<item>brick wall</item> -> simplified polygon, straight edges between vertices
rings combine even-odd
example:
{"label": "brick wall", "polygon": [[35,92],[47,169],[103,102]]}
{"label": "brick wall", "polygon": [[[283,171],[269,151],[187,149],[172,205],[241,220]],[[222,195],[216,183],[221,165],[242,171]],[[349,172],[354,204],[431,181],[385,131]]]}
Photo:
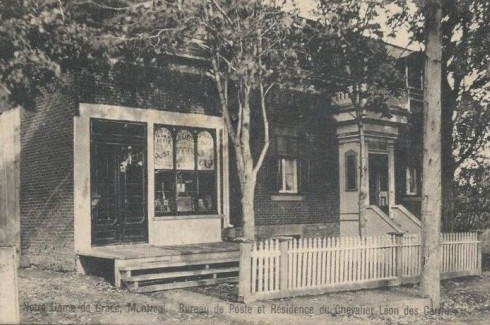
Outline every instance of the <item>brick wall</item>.
{"label": "brick wall", "polygon": [[63,88],[55,92],[47,92],[36,100],[35,109],[23,110],[21,120],[21,192],[20,196],[21,216],[21,238],[22,254],[21,261],[23,266],[34,266],[57,270],[75,270],[74,236],[73,163],[73,117],[78,114],[78,102],[115,105],[214,115],[218,114],[214,100],[206,89],[210,86],[198,76],[168,71],[164,72],[139,68],[127,70],[125,75],[115,73],[88,75],[78,75],[67,78]]}
{"label": "brick wall", "polygon": [[121,69],[116,69],[108,73],[88,74],[79,74],[76,78],[76,90],[74,94],[80,102],[114,105],[170,111],[185,113],[205,114],[219,116],[220,112],[217,99],[209,80],[196,72],[190,73],[172,70],[160,70],[141,67],[130,67]]}
{"label": "brick wall", "polygon": [[310,165],[309,189],[304,195],[300,195],[302,200],[298,201],[277,201],[277,193],[270,190],[267,186],[267,180],[268,166],[264,168],[259,172],[256,191],[255,205],[256,209],[256,225],[262,225],[285,224],[300,224],[331,223],[339,220],[339,200],[338,177],[338,149],[336,143],[322,137],[335,136],[329,133],[325,133],[316,140],[313,145],[313,150],[309,153]]}
{"label": "brick wall", "polygon": [[[22,262],[24,266],[32,265],[59,270],[73,270],[75,257],[73,233],[74,229],[73,176],[73,116],[78,114],[78,102],[97,103],[201,114],[220,115],[210,83],[198,75],[187,75],[179,72],[138,69],[128,69],[125,75],[114,73],[78,76],[64,86],[64,90],[38,97],[35,110],[23,111],[21,125],[21,220]],[[319,228],[322,233],[337,234],[339,213],[338,168],[338,153],[335,137],[335,126],[318,123],[325,120],[317,111],[304,121],[303,128],[307,128],[316,140],[311,153],[310,189],[303,201],[272,201],[270,192],[267,186],[267,169],[263,168],[259,175],[256,203],[257,225],[311,225],[303,230],[305,234],[316,234]],[[231,172],[231,208],[235,213],[240,204],[240,195],[232,149],[230,158]],[[271,115],[271,121],[277,122],[280,118]]]}
{"label": "brick wall", "polygon": [[77,106],[73,99],[68,95],[62,92],[48,94],[37,99],[35,109],[23,111],[21,119],[21,185],[20,196],[21,218],[21,263],[25,266],[34,265],[44,268],[59,270],[72,270],[74,266],[73,213],[74,209],[73,198],[73,115]]}
{"label": "brick wall", "polygon": [[[310,162],[310,179],[307,193],[299,195],[295,200],[286,200],[279,198],[280,194],[269,187],[270,173],[274,174],[277,167],[277,162],[274,158],[274,140],[271,144],[266,160],[258,174],[255,199],[255,222],[258,236],[265,237],[269,234],[275,235],[279,232],[288,232],[300,233],[304,236],[315,236],[319,234],[330,235],[338,235],[339,228],[338,148],[335,132],[335,124],[325,114],[326,109],[320,102],[320,107],[315,107],[315,103],[303,98],[295,102],[291,102],[289,98],[285,95],[285,103],[279,101],[270,105],[271,137],[275,134],[275,128],[279,126],[283,129],[294,128],[308,134],[309,149],[307,155]],[[239,183],[234,158],[233,147],[230,151],[231,222],[236,226],[240,226],[242,221]],[[252,149],[257,157],[262,144],[262,133],[260,129],[251,133],[255,136],[255,144]],[[256,126],[261,124],[260,117],[255,117],[254,122]]]}

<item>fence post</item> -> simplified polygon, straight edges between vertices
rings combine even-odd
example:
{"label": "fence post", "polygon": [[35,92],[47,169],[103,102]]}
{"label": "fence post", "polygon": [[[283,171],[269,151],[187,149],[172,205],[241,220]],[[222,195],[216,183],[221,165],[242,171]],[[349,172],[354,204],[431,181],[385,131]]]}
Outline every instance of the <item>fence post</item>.
{"label": "fence post", "polygon": [[400,284],[402,284],[403,272],[403,257],[402,259],[403,252],[402,254],[403,248],[403,237],[404,233],[402,232],[390,232],[389,235],[391,235],[395,236],[395,258],[396,262],[395,274]]}
{"label": "fence post", "polygon": [[477,266],[479,274],[481,275],[482,271],[482,247],[483,249],[482,237],[483,231],[481,230],[476,230],[477,236],[478,245],[477,252]]}
{"label": "fence post", "polygon": [[288,252],[288,247],[289,243],[292,238],[290,237],[281,237],[277,239],[279,240],[280,255],[280,291],[284,294],[286,294],[289,289],[288,286],[288,275],[289,277],[288,270],[288,257],[289,259]]}
{"label": "fence post", "polygon": [[251,282],[251,260],[252,242],[242,242],[240,245],[240,251],[239,274],[239,284],[238,301],[246,303],[252,301]]}

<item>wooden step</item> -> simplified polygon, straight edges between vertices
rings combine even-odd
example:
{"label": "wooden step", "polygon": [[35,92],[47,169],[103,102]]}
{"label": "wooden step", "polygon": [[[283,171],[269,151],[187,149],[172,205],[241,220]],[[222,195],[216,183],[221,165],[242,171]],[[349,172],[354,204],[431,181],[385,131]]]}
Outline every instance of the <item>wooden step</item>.
{"label": "wooden step", "polygon": [[224,283],[238,282],[238,277],[229,277],[225,278],[207,279],[179,282],[162,284],[158,284],[145,286],[134,288],[129,287],[129,292],[141,293],[150,292],[183,288],[199,286],[211,285],[215,284]]}
{"label": "wooden step", "polygon": [[189,276],[193,276],[202,275],[224,273],[239,272],[239,267],[231,267],[227,268],[219,268],[198,270],[170,272],[162,271],[166,273],[161,273],[138,275],[121,278],[126,282],[137,282],[151,280],[178,278]]}
{"label": "wooden step", "polygon": [[186,261],[176,262],[166,261],[153,263],[149,262],[137,265],[122,266],[117,269],[122,272],[126,271],[141,270],[163,268],[199,265],[207,265],[227,263],[235,262],[239,263],[239,258],[237,254],[237,256],[233,256],[219,259],[214,261],[207,260],[197,261]]}

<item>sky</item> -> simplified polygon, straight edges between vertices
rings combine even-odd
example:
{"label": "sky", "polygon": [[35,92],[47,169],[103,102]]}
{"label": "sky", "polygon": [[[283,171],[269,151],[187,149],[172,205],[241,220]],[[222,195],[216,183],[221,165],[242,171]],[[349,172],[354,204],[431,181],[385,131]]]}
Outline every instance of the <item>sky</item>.
{"label": "sky", "polygon": [[[391,44],[399,46],[404,48],[408,46],[409,49],[414,50],[420,50],[419,44],[410,44],[410,35],[406,29],[401,28],[397,32],[397,36],[394,38],[385,38],[384,41]],[[296,0],[296,4],[297,4],[302,16],[311,19],[315,19],[316,15],[314,12],[316,7],[316,0]],[[380,23],[386,34],[388,34],[390,30],[386,25],[386,21],[387,17],[386,13],[380,13],[380,16],[378,18]],[[412,2],[408,5],[414,8],[415,4]]]}

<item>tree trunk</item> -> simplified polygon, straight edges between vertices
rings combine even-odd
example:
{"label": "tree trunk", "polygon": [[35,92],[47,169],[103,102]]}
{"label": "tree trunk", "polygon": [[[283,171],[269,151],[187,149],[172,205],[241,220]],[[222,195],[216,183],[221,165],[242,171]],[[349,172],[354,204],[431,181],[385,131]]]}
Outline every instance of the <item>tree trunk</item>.
{"label": "tree trunk", "polygon": [[368,169],[365,151],[365,147],[366,145],[365,140],[364,127],[362,119],[362,110],[358,110],[357,118],[358,120],[359,144],[359,198],[358,202],[359,214],[359,232],[360,236],[366,236],[366,222],[367,224],[366,216],[368,185]]}
{"label": "tree trunk", "polygon": [[255,182],[252,178],[250,181],[246,182],[242,185],[242,199],[241,199],[243,218],[243,237],[248,241],[255,240],[255,228],[254,205]]}
{"label": "tree trunk", "polygon": [[255,236],[254,198],[256,181],[254,173],[254,164],[250,146],[250,122],[251,117],[250,106],[250,89],[244,86],[243,97],[243,101],[241,125],[240,144],[241,152],[236,154],[241,154],[243,163],[243,168],[241,178],[242,202],[243,226],[243,235],[246,240],[254,240]]}
{"label": "tree trunk", "polygon": [[423,296],[430,298],[434,307],[439,307],[440,303],[440,245],[441,197],[441,54],[442,50],[441,37],[441,0],[426,0],[425,5],[427,10],[425,31],[426,35],[425,54],[426,53],[424,87],[424,144],[423,173],[424,177],[422,191],[423,198],[422,219],[422,266],[421,289]]}

